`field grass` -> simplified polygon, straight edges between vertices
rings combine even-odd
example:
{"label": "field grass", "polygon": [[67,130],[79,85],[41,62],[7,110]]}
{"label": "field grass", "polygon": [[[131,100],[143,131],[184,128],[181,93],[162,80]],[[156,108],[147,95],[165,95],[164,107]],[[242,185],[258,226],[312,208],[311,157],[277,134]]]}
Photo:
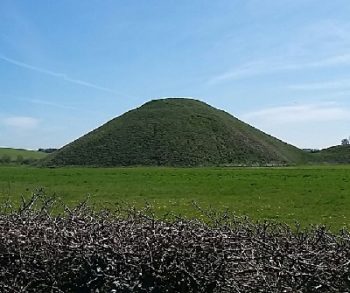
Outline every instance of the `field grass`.
{"label": "field grass", "polygon": [[34,189],[42,187],[49,194],[58,194],[65,202],[73,204],[80,201],[90,194],[92,201],[99,205],[103,205],[107,203],[124,202],[131,203],[140,206],[148,202],[152,204],[161,211],[173,211],[189,217],[195,212],[191,203],[195,201],[203,207],[211,206],[217,209],[223,209],[228,208],[240,215],[247,215],[254,219],[274,219],[291,223],[298,220],[302,225],[313,224],[328,224],[332,230],[345,226],[350,228],[350,166],[320,167],[311,167],[285,168],[64,168],[52,169],[21,167],[0,167],[0,195],[2,200],[7,198],[18,199],[22,195],[29,196]]}
{"label": "field grass", "polygon": [[22,156],[24,160],[25,159],[39,159],[43,158],[48,155],[47,154],[43,152],[34,151],[30,150],[19,149],[7,148],[0,148],[0,158],[4,155],[9,155],[13,161],[17,159],[17,156]]}

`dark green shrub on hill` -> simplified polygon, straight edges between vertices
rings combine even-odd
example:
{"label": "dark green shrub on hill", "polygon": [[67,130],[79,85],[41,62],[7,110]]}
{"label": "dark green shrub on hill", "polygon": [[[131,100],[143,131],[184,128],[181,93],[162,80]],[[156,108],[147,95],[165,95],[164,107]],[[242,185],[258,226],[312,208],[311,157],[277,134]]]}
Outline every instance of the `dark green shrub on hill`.
{"label": "dark green shrub on hill", "polygon": [[10,164],[11,162],[11,156],[10,156],[7,154],[3,154],[0,159],[0,163],[3,164]]}
{"label": "dark green shrub on hill", "polygon": [[303,162],[308,154],[252,127],[223,111],[214,108],[202,102],[189,99],[164,99],[149,102],[140,107],[110,121],[98,128],[50,155],[43,161],[43,165],[52,166],[72,165],[109,166],[124,166],[143,165],[166,166],[201,166],[224,165],[277,165]]}

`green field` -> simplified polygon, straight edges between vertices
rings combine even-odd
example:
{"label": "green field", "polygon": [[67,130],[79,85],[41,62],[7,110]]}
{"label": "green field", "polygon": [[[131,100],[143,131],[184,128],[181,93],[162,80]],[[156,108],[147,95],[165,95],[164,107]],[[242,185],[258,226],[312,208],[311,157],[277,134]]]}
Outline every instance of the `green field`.
{"label": "green field", "polygon": [[43,187],[49,195],[56,194],[69,203],[79,202],[89,194],[92,201],[100,205],[108,203],[123,202],[133,203],[139,206],[147,202],[152,203],[159,210],[174,211],[188,216],[194,212],[191,202],[194,200],[203,207],[211,206],[218,210],[228,208],[240,215],[247,215],[254,219],[274,219],[291,223],[296,220],[304,224],[328,224],[333,230],[345,226],[350,227],[350,166],[325,167],[269,168],[84,168],[64,168],[50,169],[22,167],[0,167],[0,193],[1,199],[11,198],[18,199],[22,195],[29,196],[34,189]]}
{"label": "green field", "polygon": [[0,148],[0,158],[4,155],[9,155],[12,161],[16,160],[18,156],[22,156],[23,159],[41,159],[48,155],[47,154],[43,152],[34,151],[30,150],[19,149],[7,148]]}

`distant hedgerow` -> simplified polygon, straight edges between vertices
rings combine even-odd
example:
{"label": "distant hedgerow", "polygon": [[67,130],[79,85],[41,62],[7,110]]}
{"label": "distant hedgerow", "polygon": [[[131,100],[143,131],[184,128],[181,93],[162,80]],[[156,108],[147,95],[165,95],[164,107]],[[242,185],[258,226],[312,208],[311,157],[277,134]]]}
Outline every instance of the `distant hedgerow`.
{"label": "distant hedgerow", "polygon": [[84,202],[71,209],[64,205],[57,207],[56,200],[38,193],[17,208],[10,203],[3,204],[0,218],[0,292],[7,292],[347,292],[350,287],[350,233],[342,230],[339,234],[332,234],[323,227],[316,227],[305,230],[298,228],[292,229],[287,225],[269,222],[254,223],[247,219],[228,214],[217,214],[211,211],[205,213],[207,221],[189,220],[173,216],[171,220],[156,218],[149,209],[138,211],[132,208],[118,208],[112,212],[104,210],[95,211]]}

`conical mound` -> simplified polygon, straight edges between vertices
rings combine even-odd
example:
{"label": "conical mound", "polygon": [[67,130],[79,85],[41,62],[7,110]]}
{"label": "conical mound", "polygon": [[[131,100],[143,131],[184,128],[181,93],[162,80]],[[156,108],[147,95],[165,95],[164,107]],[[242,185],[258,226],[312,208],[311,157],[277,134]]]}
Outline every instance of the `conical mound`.
{"label": "conical mound", "polygon": [[112,120],[64,147],[46,158],[42,163],[47,166],[62,166],[66,165],[91,166],[135,166],[139,165],[152,166],[203,166],[244,165],[291,164],[303,161],[304,152],[264,133],[252,127],[223,111],[214,108],[200,101],[189,99],[163,99],[151,101]]}

